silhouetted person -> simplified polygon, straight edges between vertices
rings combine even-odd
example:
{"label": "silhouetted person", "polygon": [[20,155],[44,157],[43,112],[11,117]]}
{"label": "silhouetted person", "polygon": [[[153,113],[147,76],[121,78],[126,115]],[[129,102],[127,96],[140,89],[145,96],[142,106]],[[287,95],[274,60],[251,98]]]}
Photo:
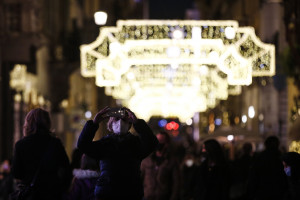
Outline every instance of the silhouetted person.
{"label": "silhouetted person", "polygon": [[[141,179],[140,168],[141,161],[153,151],[158,143],[156,138],[149,127],[144,120],[136,118],[135,114],[127,108],[123,108],[117,111],[114,111],[108,107],[106,107],[97,113],[93,120],[89,120],[85,125],[78,140],[78,148],[87,155],[96,159],[100,160],[100,170],[101,174],[96,184],[95,193],[97,199],[112,200],[124,199],[141,200],[143,196],[143,187]],[[107,118],[109,118],[107,125],[108,130],[112,132],[112,133],[94,142],[93,139],[100,123]],[[132,135],[129,131],[132,125],[139,136]]]}
{"label": "silhouetted person", "polygon": [[295,152],[290,152],[283,154],[282,158],[283,160],[284,170],[288,178],[288,183],[289,187],[288,192],[286,199],[289,200],[299,200],[300,198],[300,154],[299,154]]}
{"label": "silhouetted person", "polygon": [[72,153],[71,162],[71,167],[72,171],[75,169],[80,169],[81,167],[81,160],[83,153],[77,148],[75,148]]}
{"label": "silhouetted person", "polygon": [[175,158],[170,151],[170,145],[171,139],[167,132],[159,132],[156,136],[159,143],[157,148],[155,152],[154,152],[142,162],[141,168],[144,187],[144,196],[145,200],[174,200],[179,199],[180,193],[180,177],[179,164]]}
{"label": "silhouetted person", "polygon": [[183,162],[181,166],[181,191],[181,200],[194,200],[196,196],[196,178],[197,172],[199,169],[199,165],[196,160],[195,155],[192,153],[190,152],[186,154],[183,160]]}
{"label": "silhouetted person", "polygon": [[287,179],[284,170],[283,164],[281,158],[281,154],[279,150],[279,139],[275,136],[269,136],[265,141],[265,150],[260,153],[255,160],[253,165],[250,170],[248,187],[246,188],[248,189],[247,193],[248,199],[254,200],[279,200],[283,199],[286,194],[287,190]]}
{"label": "silhouetted person", "polygon": [[200,166],[197,177],[197,199],[202,200],[229,200],[230,178],[230,170],[228,162],[226,161],[223,149],[219,143],[214,139],[210,139],[206,141],[205,140],[202,151],[205,156],[205,159]]}
{"label": "silhouetted person", "polygon": [[81,165],[80,169],[74,169],[73,172],[73,176],[74,176],[71,187],[66,199],[71,200],[94,200],[95,198],[94,193],[96,182],[100,175],[98,162],[94,159],[84,154],[83,153],[81,160]]}
{"label": "silhouetted person", "polygon": [[235,177],[232,177],[233,181],[231,193],[231,198],[237,200],[239,199],[242,200],[246,199],[247,183],[248,182],[249,170],[253,163],[253,155],[252,144],[248,142],[247,142],[243,144],[242,153],[241,157],[240,157],[234,161],[233,166],[232,175]]}
{"label": "silhouetted person", "polygon": [[10,171],[11,169],[10,162],[9,160],[5,160],[1,163],[0,170],[0,200],[8,200],[9,198],[9,194],[14,191],[14,181]]}
{"label": "silhouetted person", "polygon": [[62,198],[62,194],[68,189],[72,176],[69,160],[65,151],[64,147],[59,139],[53,136],[50,130],[51,124],[49,113],[41,108],[37,108],[30,111],[26,116],[23,128],[23,133],[24,137],[15,144],[12,166],[12,172],[15,179],[26,185],[30,184],[40,165],[40,170],[36,179],[34,187],[34,191],[32,199],[37,200],[58,200]]}

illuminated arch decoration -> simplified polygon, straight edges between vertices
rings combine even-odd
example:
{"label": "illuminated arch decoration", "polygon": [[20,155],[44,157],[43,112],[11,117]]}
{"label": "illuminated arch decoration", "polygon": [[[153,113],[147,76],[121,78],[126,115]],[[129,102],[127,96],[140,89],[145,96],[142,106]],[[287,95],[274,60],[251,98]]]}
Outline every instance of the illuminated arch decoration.
{"label": "illuminated arch decoration", "polygon": [[158,20],[119,20],[116,27],[105,27],[101,28],[99,37],[93,43],[81,46],[81,72],[84,77],[96,77],[96,85],[106,88],[106,94],[121,100],[123,105],[127,106],[136,112],[138,116],[148,119],[152,116],[177,117],[182,121],[191,117],[196,112],[204,111],[210,107],[214,107],[219,100],[227,99],[228,95],[232,94],[236,95],[240,93],[242,85],[251,85],[253,76],[273,76],[275,72],[275,49],[274,45],[262,43],[256,36],[253,27],[238,27],[237,21],[212,21]]}

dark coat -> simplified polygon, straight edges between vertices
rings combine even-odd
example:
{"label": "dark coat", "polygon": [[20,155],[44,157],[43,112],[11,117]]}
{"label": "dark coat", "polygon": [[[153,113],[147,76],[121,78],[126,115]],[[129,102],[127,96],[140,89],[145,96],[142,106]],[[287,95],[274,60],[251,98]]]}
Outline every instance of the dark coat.
{"label": "dark coat", "polygon": [[195,199],[196,197],[196,181],[197,171],[199,170],[199,166],[198,166],[194,164],[191,166],[187,166],[184,164],[181,169],[181,200],[188,200]]}
{"label": "dark coat", "polygon": [[220,162],[216,164],[213,166],[209,166],[209,163],[207,158],[200,166],[198,172],[197,178],[196,180],[197,184],[196,199],[203,200],[228,200],[229,198],[230,184],[230,165],[225,161]]}
{"label": "dark coat", "polygon": [[0,178],[0,198],[1,200],[5,200],[9,199],[9,195],[14,191],[14,181],[12,175],[9,173],[3,173],[2,176],[3,176],[1,180]]}
{"label": "dark coat", "polygon": [[155,151],[152,156],[147,157],[142,163],[141,168],[144,186],[145,198],[147,200],[176,200],[180,198],[180,176],[179,165],[177,161],[171,156],[162,157],[160,161],[158,166],[156,158]]}
{"label": "dark coat", "polygon": [[77,144],[79,149],[84,153],[93,158],[100,160],[100,167],[101,175],[97,182],[95,191],[97,198],[104,198],[117,199],[122,197],[124,199],[128,198],[135,199],[141,199],[143,195],[143,188],[140,175],[140,167],[141,161],[153,151],[158,142],[156,138],[144,120],[139,120],[133,125],[139,136],[136,136],[130,133],[118,135],[119,134],[110,134],[97,141],[92,141],[99,126],[98,124],[94,124],[92,120],[88,121],[82,131]]}
{"label": "dark coat", "polygon": [[255,160],[253,165],[250,169],[248,187],[247,193],[248,199],[253,200],[280,200],[284,199],[287,192],[288,186],[287,178],[284,172],[284,167],[281,158],[280,152],[277,150],[264,150]]}
{"label": "dark coat", "polygon": [[69,186],[70,182],[72,178],[72,173],[67,155],[63,146],[59,139],[54,137],[47,133],[37,133],[25,137],[17,142],[15,145],[12,166],[12,173],[15,178],[20,180],[24,184],[30,184],[41,162],[42,164],[39,173],[34,186],[36,192],[35,193],[34,199],[42,199],[47,200],[53,199],[57,200],[61,199],[63,192],[67,190]]}

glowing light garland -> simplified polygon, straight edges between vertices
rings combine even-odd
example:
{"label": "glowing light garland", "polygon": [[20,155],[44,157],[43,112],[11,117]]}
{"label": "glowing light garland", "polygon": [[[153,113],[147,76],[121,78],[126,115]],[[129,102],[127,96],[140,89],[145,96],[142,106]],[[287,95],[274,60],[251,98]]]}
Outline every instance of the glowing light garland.
{"label": "glowing light garland", "polygon": [[16,90],[17,94],[15,96],[15,100],[17,101],[21,101],[19,100],[23,99],[25,103],[29,103],[29,102],[35,105],[38,104],[38,98],[43,97],[38,95],[36,87],[37,83],[37,77],[33,74],[27,72],[27,66],[22,64],[16,64],[10,73],[10,86],[11,88]]}
{"label": "glowing light garland", "polygon": [[291,142],[289,146],[289,151],[291,152],[295,152],[300,153],[300,141],[295,141],[295,140]]}
{"label": "glowing light garland", "polygon": [[93,43],[81,46],[81,74],[86,77],[96,77],[96,84],[101,87],[106,87],[106,94],[111,95],[136,112],[138,116],[148,119],[152,116],[178,117],[182,122],[193,116],[195,112],[205,111],[209,107],[214,107],[219,100],[227,99],[229,94],[238,95],[241,91],[241,85],[248,85],[252,83],[252,76],[271,76],[275,74],[275,49],[274,45],[262,43],[256,36],[253,27],[238,27],[237,21],[220,21],[148,20],[129,20],[125,21],[119,20],[116,27],[107,27],[101,28],[99,37]]}

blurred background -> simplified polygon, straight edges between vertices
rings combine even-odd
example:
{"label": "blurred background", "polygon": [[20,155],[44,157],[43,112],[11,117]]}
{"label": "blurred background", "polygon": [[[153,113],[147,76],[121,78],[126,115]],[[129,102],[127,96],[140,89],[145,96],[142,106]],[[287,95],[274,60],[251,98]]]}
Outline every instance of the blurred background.
{"label": "blurred background", "polygon": [[[76,145],[77,139],[85,122],[93,117],[96,112],[105,106],[122,106],[123,102],[107,94],[107,88],[95,85],[95,77],[87,77],[82,75],[80,46],[94,42],[101,33],[104,27],[117,27],[117,20],[217,20],[236,20],[239,27],[254,27],[255,35],[264,43],[275,45],[275,63],[276,73],[271,76],[253,76],[251,84],[242,85],[238,95],[229,95],[224,99],[218,100],[214,106],[201,110],[195,110],[194,115],[184,121],[175,115],[171,116],[151,115],[147,120],[154,132],[164,130],[171,134],[174,140],[185,148],[189,148],[189,144],[202,142],[208,138],[214,138],[221,142],[227,149],[238,149],[246,142],[251,142],[257,151],[261,150],[264,139],[270,135],[277,135],[280,139],[282,149],[286,151],[292,150],[300,152],[300,98],[299,94],[300,80],[300,2],[296,0],[168,0],[162,1],[154,0],[14,0],[0,0],[0,157],[0,161],[12,157],[14,143],[22,137],[22,127],[26,113],[31,109],[37,107],[42,107],[50,111],[54,132],[63,142],[70,157]],[[94,14],[99,11],[105,12],[108,18],[101,24],[96,24]],[[97,137],[101,137],[105,133],[105,125],[103,125]],[[221,83],[216,80],[216,88]]]}

